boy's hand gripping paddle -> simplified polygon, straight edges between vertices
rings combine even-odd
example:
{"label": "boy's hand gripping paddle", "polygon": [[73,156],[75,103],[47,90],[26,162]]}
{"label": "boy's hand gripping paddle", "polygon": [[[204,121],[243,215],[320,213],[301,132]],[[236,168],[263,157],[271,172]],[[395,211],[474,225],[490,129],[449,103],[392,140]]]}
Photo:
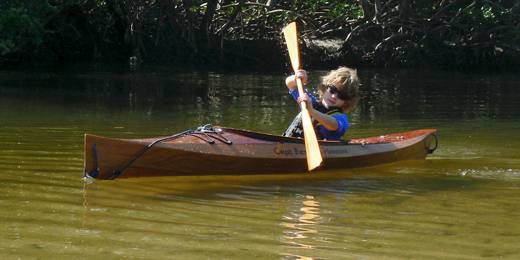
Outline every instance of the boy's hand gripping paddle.
{"label": "boy's hand gripping paddle", "polygon": [[[300,105],[302,114],[302,118],[304,137],[307,158],[308,170],[311,171],[320,165],[323,161],[319,146],[310,115],[305,102],[301,102]],[[298,40],[298,33],[296,23],[292,22],[283,29],[283,32],[294,72],[301,69]],[[300,97],[304,95],[303,84],[301,78],[296,78],[298,91]]]}

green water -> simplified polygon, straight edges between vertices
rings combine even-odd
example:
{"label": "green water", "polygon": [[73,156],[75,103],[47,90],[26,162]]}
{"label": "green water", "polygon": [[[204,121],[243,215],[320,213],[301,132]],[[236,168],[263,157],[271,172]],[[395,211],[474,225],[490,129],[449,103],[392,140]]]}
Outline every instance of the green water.
{"label": "green water", "polygon": [[[385,134],[389,132],[433,127],[439,130],[440,148],[425,161],[403,162],[379,167],[286,176],[248,176],[152,178],[89,182],[82,179],[82,140],[85,132],[118,137],[145,137],[175,133],[207,123],[280,134],[298,109],[284,90],[282,74],[252,74],[179,71],[162,67],[133,72],[86,66],[59,70],[0,71],[0,258],[5,259],[104,258],[191,259],[465,259],[488,258],[520,259],[520,122],[520,78],[517,74],[483,75],[436,71],[392,71],[360,70],[363,81],[363,99],[351,118],[350,137]],[[310,72],[311,78],[324,72]]]}

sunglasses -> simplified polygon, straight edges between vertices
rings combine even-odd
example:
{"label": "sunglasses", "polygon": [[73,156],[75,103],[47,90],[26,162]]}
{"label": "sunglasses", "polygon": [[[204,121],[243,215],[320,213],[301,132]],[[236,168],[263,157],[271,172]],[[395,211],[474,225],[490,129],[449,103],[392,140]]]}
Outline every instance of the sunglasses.
{"label": "sunglasses", "polygon": [[344,93],[339,91],[336,86],[332,85],[326,85],[327,89],[331,95],[332,94],[335,95],[339,98],[343,100],[348,100],[350,98],[348,94]]}

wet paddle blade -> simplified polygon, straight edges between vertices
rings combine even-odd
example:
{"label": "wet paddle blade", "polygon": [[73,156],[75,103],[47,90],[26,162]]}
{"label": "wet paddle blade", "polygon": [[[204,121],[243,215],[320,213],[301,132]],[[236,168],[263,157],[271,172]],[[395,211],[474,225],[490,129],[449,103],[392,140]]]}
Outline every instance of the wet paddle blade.
{"label": "wet paddle blade", "polygon": [[308,170],[311,171],[319,166],[322,162],[322,158],[319,146],[310,115],[306,107],[305,108],[305,103],[302,103],[302,121],[304,133],[304,138],[307,158]]}

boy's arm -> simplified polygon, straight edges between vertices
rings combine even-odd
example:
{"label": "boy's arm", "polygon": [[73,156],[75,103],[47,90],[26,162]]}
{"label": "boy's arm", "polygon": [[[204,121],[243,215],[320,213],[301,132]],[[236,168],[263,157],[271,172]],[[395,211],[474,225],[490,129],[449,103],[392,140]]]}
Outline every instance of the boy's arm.
{"label": "boy's arm", "polygon": [[296,88],[297,87],[295,75],[291,75],[286,78],[285,83],[287,87],[290,91]]}
{"label": "boy's arm", "polygon": [[316,120],[328,130],[331,131],[335,131],[337,130],[339,126],[337,120],[333,117],[329,115],[322,113],[314,109],[312,102],[316,102],[315,98],[313,98],[306,93],[303,97],[298,97],[298,102],[307,102],[307,107],[309,111],[311,117],[315,120]]}
{"label": "boy's arm", "polygon": [[312,118],[316,120],[328,130],[330,131],[334,131],[338,130],[339,124],[338,126],[338,121],[333,117],[329,115],[325,114],[313,109],[309,109],[310,114]]}
{"label": "boy's arm", "polygon": [[291,90],[296,88],[297,87],[296,78],[298,77],[302,79],[302,83],[305,84],[307,83],[307,74],[305,70],[298,70],[295,75],[288,76],[285,81],[285,83],[288,89]]}

